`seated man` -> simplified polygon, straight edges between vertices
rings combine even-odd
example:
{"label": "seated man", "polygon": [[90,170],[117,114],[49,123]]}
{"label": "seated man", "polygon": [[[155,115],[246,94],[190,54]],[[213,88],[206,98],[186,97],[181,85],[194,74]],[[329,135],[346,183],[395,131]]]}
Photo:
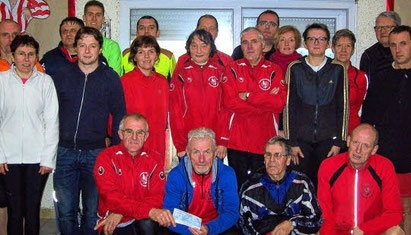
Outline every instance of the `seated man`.
{"label": "seated man", "polygon": [[172,212],[175,208],[185,211],[201,218],[202,224],[200,229],[192,228],[179,224],[175,227],[168,227],[173,231],[180,234],[237,234],[235,225],[238,219],[239,198],[238,200],[236,179],[234,171],[231,167],[224,165],[222,161],[216,157],[216,147],[215,134],[211,129],[205,128],[199,128],[190,131],[188,135],[188,142],[186,151],[188,155],[182,158],[179,165],[169,173],[167,181],[163,208]]}
{"label": "seated man", "polygon": [[95,166],[94,173],[99,194],[99,198],[98,215],[100,219],[99,223],[95,226],[95,230],[99,229],[104,230],[104,234],[157,234],[158,228],[157,222],[164,226],[175,225],[172,216],[169,211],[156,208],[161,208],[164,195],[165,175],[158,165],[154,157],[149,155],[143,146],[148,137],[148,124],[145,117],[138,113],[134,113],[125,116],[121,121],[118,133],[122,142],[118,145],[105,149],[98,155]]}
{"label": "seated man", "polygon": [[324,223],[320,230],[321,234],[405,234],[398,226],[402,218],[402,210],[397,179],[393,165],[388,159],[376,154],[378,147],[378,133],[376,129],[368,124],[361,124],[354,128],[347,140],[348,152],[334,156],[323,161],[320,167],[318,174],[319,183],[318,188],[318,196],[320,205],[324,215]]}
{"label": "seated man", "polygon": [[315,194],[315,190],[313,185],[309,178],[303,174],[292,170],[289,166],[291,159],[291,148],[286,143],[284,138],[277,136],[267,141],[264,148],[264,160],[265,168],[253,174],[248,181],[245,182],[242,187],[240,211],[240,225],[244,234],[291,234],[314,234],[319,230],[322,222],[322,214]]}

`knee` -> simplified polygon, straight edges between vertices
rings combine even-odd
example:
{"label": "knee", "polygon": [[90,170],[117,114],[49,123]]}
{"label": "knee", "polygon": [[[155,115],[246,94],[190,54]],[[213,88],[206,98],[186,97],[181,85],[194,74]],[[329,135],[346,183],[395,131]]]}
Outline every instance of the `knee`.
{"label": "knee", "polygon": [[383,233],[383,235],[405,235],[405,232],[397,225],[398,226],[394,226],[390,228]]}

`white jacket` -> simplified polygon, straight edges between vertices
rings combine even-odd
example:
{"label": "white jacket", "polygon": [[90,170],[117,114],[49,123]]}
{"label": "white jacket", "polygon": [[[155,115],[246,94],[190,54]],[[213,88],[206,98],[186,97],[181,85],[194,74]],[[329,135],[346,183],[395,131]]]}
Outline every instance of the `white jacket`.
{"label": "white jacket", "polygon": [[0,72],[0,163],[15,164],[33,164],[40,163],[40,166],[55,168],[57,147],[59,139],[58,100],[55,87],[53,81],[49,75],[39,72],[34,68],[31,76],[24,85],[22,81],[15,71],[15,67],[14,66],[9,70],[4,72]]}

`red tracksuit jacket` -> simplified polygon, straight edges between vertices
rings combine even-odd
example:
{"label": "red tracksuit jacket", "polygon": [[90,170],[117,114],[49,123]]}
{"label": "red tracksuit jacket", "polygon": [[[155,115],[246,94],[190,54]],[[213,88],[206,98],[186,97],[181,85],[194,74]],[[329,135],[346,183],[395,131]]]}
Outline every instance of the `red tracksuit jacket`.
{"label": "red tracksuit jacket", "polygon": [[[287,88],[281,68],[277,65],[263,58],[256,66],[252,67],[247,60],[244,58],[233,62],[227,67],[223,85],[223,101],[224,105],[231,114],[230,123],[230,131],[228,148],[259,154],[263,154],[265,141],[278,134],[279,115],[282,111],[286,101]],[[238,95],[239,92],[251,92],[246,102],[240,99]],[[275,88],[280,88],[277,94],[269,94]]]}
{"label": "red tracksuit jacket", "polygon": [[227,111],[222,106],[222,81],[224,69],[214,57],[209,59],[206,65],[201,66],[189,60],[174,71],[170,86],[170,121],[173,140],[178,152],[184,151],[187,144],[187,136],[189,131],[195,128],[204,127],[212,129],[216,134],[216,139],[217,145],[221,145],[226,146],[228,138],[228,125],[229,119]]}
{"label": "red tracksuit jacket", "polygon": [[349,128],[348,135],[355,127],[360,124],[361,120],[359,113],[367,91],[368,83],[368,79],[364,71],[354,68],[351,64],[347,69],[348,76],[349,80],[349,125],[348,130]]}
{"label": "red tracksuit jacket", "polygon": [[107,148],[98,155],[95,165],[94,174],[99,194],[98,217],[103,219],[111,213],[123,214],[123,218],[120,224],[129,222],[133,220],[140,220],[145,218],[149,218],[148,214],[151,208],[162,208],[163,200],[165,194],[164,189],[166,181],[164,173],[155,160],[145,152],[142,151],[133,158],[127,151],[122,142],[118,145]]}

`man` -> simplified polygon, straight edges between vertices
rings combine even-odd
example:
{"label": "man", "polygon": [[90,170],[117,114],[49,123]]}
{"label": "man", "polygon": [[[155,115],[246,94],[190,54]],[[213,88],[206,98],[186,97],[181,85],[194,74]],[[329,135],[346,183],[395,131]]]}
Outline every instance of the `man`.
{"label": "man", "polygon": [[205,128],[199,128],[190,131],[188,135],[187,154],[189,155],[182,158],[179,165],[169,173],[166,185],[164,203],[163,208],[171,212],[175,209],[180,209],[201,218],[202,222],[200,229],[192,228],[179,224],[174,227],[168,227],[173,231],[180,234],[196,234],[200,235],[213,234],[237,234],[235,226],[238,219],[238,213],[239,201],[237,193],[237,187],[235,183],[235,175],[232,168],[223,164],[221,160],[216,157],[216,149],[215,134],[211,129]]}
{"label": "man", "polygon": [[[121,82],[117,74],[111,69],[100,62],[98,58],[103,46],[103,37],[99,31],[90,27],[84,27],[77,32],[74,43],[78,56],[77,62],[68,65],[57,72],[53,78],[56,88],[59,100],[60,135],[56,169],[54,175],[54,187],[58,201],[57,206],[59,223],[62,234],[97,234],[93,229],[97,220],[98,193],[93,175],[93,171],[97,155],[105,146],[105,138],[107,134],[107,125],[110,113],[112,117],[113,144],[119,144],[118,129],[121,118],[126,114],[124,98]],[[78,206],[80,193],[82,193],[83,210],[80,229],[78,222]]]}
{"label": "man", "polygon": [[[205,30],[211,34],[214,41],[215,41],[218,35],[218,22],[216,18],[212,15],[207,14],[202,16],[198,19],[196,30],[200,29],[204,29]],[[213,57],[222,65],[225,67],[229,65],[228,64],[232,62],[233,60],[230,56],[222,52],[217,50]],[[189,55],[186,53],[179,57],[177,64],[177,67],[181,66],[189,59]]]}
{"label": "man", "polygon": [[[265,60],[269,60],[270,56],[275,52],[274,40],[274,36],[276,32],[279,27],[279,17],[277,13],[271,10],[266,10],[259,15],[257,19],[256,26],[263,34],[264,35],[264,39],[265,45],[263,49],[263,53]],[[242,49],[240,44],[240,46],[236,47],[233,52],[231,56],[234,60],[237,60],[243,58],[244,56]]]}
{"label": "man", "polygon": [[[176,65],[175,58],[172,52],[165,49],[161,48],[159,57],[154,66],[156,71],[166,77],[169,82],[174,71]],[[150,16],[143,16],[138,20],[137,24],[137,28],[136,35],[139,36],[152,36],[157,39],[160,35],[160,32],[158,22],[154,17]],[[124,74],[133,70],[135,66],[132,62],[129,61],[130,52],[130,48],[123,51],[122,64],[122,68]]]}
{"label": "man", "polygon": [[411,233],[411,217],[410,213],[411,199],[411,163],[410,158],[411,152],[410,148],[411,144],[411,127],[409,124],[411,120],[411,93],[410,95],[411,84],[410,80],[411,74],[411,28],[408,26],[398,26],[391,31],[389,38],[389,45],[394,61],[390,68],[383,72],[375,76],[375,82],[371,83],[363,107],[363,114],[364,120],[375,126],[380,133],[379,153],[389,158],[393,163],[399,180],[400,190],[400,195],[403,202],[404,216],[404,228],[408,228],[407,233]]}
{"label": "man", "polygon": [[[125,116],[120,123],[118,134],[122,142],[118,145],[105,149],[98,155],[94,170],[94,174],[100,198],[98,213],[101,221],[96,225],[95,229],[104,229],[104,234],[147,234],[156,234],[158,225],[155,221],[165,226],[176,225],[170,211],[161,209],[164,195],[165,175],[160,166],[152,156],[156,152],[152,150],[150,155],[145,151],[144,144],[149,136],[147,119],[142,115],[137,113],[133,113]],[[137,183],[132,179],[138,179]],[[133,233],[135,229],[138,233]]]}
{"label": "man", "polygon": [[[11,51],[10,46],[14,38],[18,35],[20,35],[20,28],[18,24],[14,21],[9,19],[6,19],[0,22],[0,71],[5,71],[10,69],[13,62],[12,59],[12,55]],[[38,71],[43,72],[45,72],[44,71],[41,65],[37,62],[35,67]]]}
{"label": "man", "polygon": [[318,174],[319,185],[318,186],[318,199],[323,212],[324,222],[320,230],[321,234],[348,234],[351,230],[351,234],[384,234],[400,234],[401,229],[397,226],[400,222],[402,217],[402,211],[397,179],[396,180],[393,164],[386,158],[377,154],[378,146],[378,133],[376,129],[368,124],[359,124],[352,132],[347,140],[348,152],[327,159],[322,162]]}
{"label": "man", "polygon": [[[92,0],[87,2],[84,8],[83,20],[86,26],[94,28],[100,30],[105,20],[104,14],[105,10],[104,9],[104,5],[100,2],[96,0]],[[121,64],[121,51],[118,43],[113,40],[107,38],[103,36],[104,43],[103,44],[102,53],[108,62],[108,66],[112,68],[120,76],[122,75]]]}
{"label": "man", "polygon": [[232,62],[226,69],[225,76],[223,79],[223,104],[231,114],[230,129],[230,137],[228,141],[228,159],[230,166],[234,168],[237,178],[239,187],[245,182],[250,171],[253,172],[262,166],[264,161],[263,152],[265,141],[271,137],[278,134],[279,115],[282,111],[286,101],[286,85],[283,79],[284,77],[279,66],[268,61],[263,56],[263,50],[265,43],[263,39],[263,35],[259,29],[251,27],[242,31],[241,36],[241,46],[245,58]]}
{"label": "man", "polygon": [[401,24],[401,20],[399,15],[395,12],[391,11],[386,11],[381,13],[377,16],[375,25],[374,29],[378,42],[373,45],[364,51],[361,57],[360,64],[360,70],[364,71],[367,75],[371,84],[373,81],[374,76],[378,74],[386,69],[390,67],[393,60],[389,47],[388,36],[392,29],[396,26]]}
{"label": "man", "polygon": [[46,73],[52,76],[62,67],[68,64],[74,63],[77,59],[77,54],[76,50],[74,46],[74,41],[76,34],[80,28],[84,27],[83,21],[75,17],[66,17],[61,23],[59,29],[61,40],[58,46],[45,54],[40,62],[46,70]]}
{"label": "man", "polygon": [[264,148],[264,160],[265,168],[263,171],[253,174],[252,178],[242,186],[240,210],[240,225],[244,234],[290,234],[292,231],[297,234],[314,234],[319,230],[322,222],[322,213],[315,194],[315,189],[310,179],[304,174],[294,171],[289,167],[291,160],[291,147],[286,144],[286,140],[280,136],[276,136],[267,141]]}

